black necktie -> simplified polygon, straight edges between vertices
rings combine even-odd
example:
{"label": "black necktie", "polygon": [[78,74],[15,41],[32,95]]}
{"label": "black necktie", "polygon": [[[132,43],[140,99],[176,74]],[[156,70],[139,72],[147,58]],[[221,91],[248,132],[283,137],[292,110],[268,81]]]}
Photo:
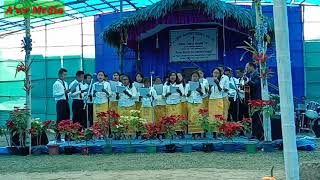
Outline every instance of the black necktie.
{"label": "black necktie", "polygon": [[[65,91],[66,89],[66,87],[64,81],[62,79],[62,84],[64,88]],[[68,95],[69,94],[65,93],[66,100],[68,101]]]}
{"label": "black necktie", "polygon": [[[91,103],[93,99],[92,98],[91,93],[92,85],[89,89],[88,93],[89,95],[89,96]],[[90,85],[89,84],[89,86],[90,86]]]}
{"label": "black necktie", "polygon": [[82,96],[80,83],[79,82],[79,87],[80,95],[80,99],[82,99]]}

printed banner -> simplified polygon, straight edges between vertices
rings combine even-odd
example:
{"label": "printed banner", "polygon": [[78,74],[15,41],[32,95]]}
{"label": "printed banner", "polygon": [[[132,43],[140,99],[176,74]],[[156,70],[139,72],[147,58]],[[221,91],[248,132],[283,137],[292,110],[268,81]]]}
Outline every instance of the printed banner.
{"label": "printed banner", "polygon": [[218,60],[217,29],[185,29],[181,30],[170,30],[170,62],[192,62],[207,61]]}

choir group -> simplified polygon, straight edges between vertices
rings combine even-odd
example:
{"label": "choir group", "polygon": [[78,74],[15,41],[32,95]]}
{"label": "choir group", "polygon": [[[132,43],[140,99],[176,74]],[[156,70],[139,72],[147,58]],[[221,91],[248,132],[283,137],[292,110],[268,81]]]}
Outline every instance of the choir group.
{"label": "choir group", "polygon": [[[116,111],[121,115],[129,115],[130,110],[141,110],[141,117],[149,121],[158,121],[162,116],[179,115],[183,115],[188,118],[189,122],[188,132],[193,133],[198,133],[202,131],[195,123],[200,108],[207,108],[210,116],[221,115],[231,121],[234,120],[238,121],[248,116],[248,108],[245,97],[247,96],[251,99],[260,99],[260,81],[259,74],[256,70],[254,64],[248,63],[244,69],[240,68],[236,68],[236,77],[234,77],[231,69],[220,66],[212,70],[210,77],[205,78],[202,70],[193,71],[190,77],[185,77],[180,73],[170,72],[163,83],[161,77],[149,78],[145,78],[142,73],[137,73],[134,82],[128,75],[115,72],[110,80],[103,71],[99,71],[94,79],[91,74],[86,74],[82,71],[76,72],[76,79],[69,84],[65,80],[67,74],[67,70],[62,68],[58,71],[59,79],[53,84],[53,95],[56,101],[57,118],[57,122],[66,119],[70,119],[70,110],[68,100],[72,98],[72,120],[79,123],[84,127],[91,126],[93,122],[97,121],[96,114],[102,112],[112,109]],[[256,128],[253,121],[253,135],[257,137],[262,132],[261,125],[257,124]],[[245,91],[245,87],[249,87],[251,92],[249,96]],[[95,83],[93,79],[97,80]]]}

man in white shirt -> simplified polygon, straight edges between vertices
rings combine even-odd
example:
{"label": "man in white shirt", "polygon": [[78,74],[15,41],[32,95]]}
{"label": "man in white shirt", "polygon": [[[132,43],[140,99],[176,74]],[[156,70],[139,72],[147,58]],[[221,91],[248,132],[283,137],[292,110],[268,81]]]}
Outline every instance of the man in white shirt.
{"label": "man in white shirt", "polygon": [[70,82],[69,88],[71,92],[70,96],[73,100],[72,105],[72,110],[73,114],[72,119],[74,123],[77,122],[79,122],[83,128],[84,127],[85,127],[86,116],[86,112],[84,108],[84,103],[83,99],[86,94],[85,89],[86,91],[86,88],[83,83],[84,77],[84,72],[82,71],[77,71],[76,74],[76,78],[71,84]]}
{"label": "man in white shirt", "polygon": [[[91,83],[92,79],[92,75],[88,74],[85,74],[84,77],[84,86],[87,91],[87,99],[85,99],[86,103],[87,103],[86,107],[86,111],[88,111],[88,117],[86,116],[88,119],[86,119],[86,122],[85,124],[88,129],[87,125],[88,123],[87,121],[89,121],[89,127],[91,127],[93,124],[93,101],[92,92],[93,86],[93,82]],[[90,83],[91,84],[91,88],[90,85]]]}
{"label": "man in white shirt", "polygon": [[[65,79],[67,75],[67,70],[63,68],[62,68],[58,71],[58,75],[59,77],[53,85],[53,97],[55,98],[56,104],[57,121],[55,122],[59,123],[61,120],[65,120],[70,119],[70,110],[68,101],[69,97],[68,98],[70,90],[68,89],[68,85],[66,81],[65,83]],[[57,140],[61,140],[61,138],[60,134],[57,134]]]}
{"label": "man in white shirt", "polygon": [[225,71],[225,75],[228,77],[229,83],[229,89],[228,93],[229,99],[230,104],[229,113],[228,119],[231,120],[236,121],[240,121],[242,120],[242,116],[240,114],[240,104],[241,102],[239,88],[238,90],[239,85],[239,81],[237,78],[233,77],[232,70],[231,68],[227,68]]}
{"label": "man in white shirt", "polygon": [[[224,112],[224,118],[227,119],[228,117],[230,104],[228,96],[229,88],[229,86],[225,87],[224,86],[222,96],[223,100]],[[220,81],[221,84],[229,84],[229,80],[228,75],[227,77],[224,73],[224,66],[222,65],[218,65],[218,67],[220,70],[222,75]]]}

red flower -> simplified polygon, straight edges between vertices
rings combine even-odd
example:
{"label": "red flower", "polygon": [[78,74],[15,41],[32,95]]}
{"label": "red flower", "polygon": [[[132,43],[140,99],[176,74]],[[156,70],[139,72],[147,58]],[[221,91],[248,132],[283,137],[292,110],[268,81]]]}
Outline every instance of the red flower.
{"label": "red flower", "polygon": [[200,115],[203,116],[208,116],[209,114],[208,109],[200,109],[199,112]]}
{"label": "red flower", "polygon": [[269,58],[268,57],[266,54],[262,53],[258,54],[260,55],[255,55],[257,54],[253,55],[253,57],[255,64],[257,64],[267,62],[265,61]]}
{"label": "red flower", "polygon": [[36,129],[35,128],[31,128],[30,130],[29,128],[29,132],[31,135],[35,135],[36,133]]}
{"label": "red flower", "polygon": [[244,123],[252,123],[252,118],[243,118],[241,122]]}
{"label": "red flower", "polygon": [[228,138],[230,138],[240,131],[242,130],[242,124],[238,122],[225,122],[220,126],[219,131],[221,132]]}
{"label": "red flower", "polygon": [[162,128],[161,124],[148,123],[146,124],[145,125],[145,126],[147,130],[147,137],[149,138],[153,138],[157,136],[162,130]]}
{"label": "red flower", "polygon": [[55,122],[51,120],[46,120],[48,121],[44,121],[43,124],[43,125],[47,127],[51,125],[54,125],[55,123]]}
{"label": "red flower", "polygon": [[224,121],[225,119],[223,115],[216,115],[215,114],[214,119],[221,121]]}
{"label": "red flower", "polygon": [[6,124],[9,129],[14,129],[15,127],[15,125],[13,121],[12,120],[8,120]]}

